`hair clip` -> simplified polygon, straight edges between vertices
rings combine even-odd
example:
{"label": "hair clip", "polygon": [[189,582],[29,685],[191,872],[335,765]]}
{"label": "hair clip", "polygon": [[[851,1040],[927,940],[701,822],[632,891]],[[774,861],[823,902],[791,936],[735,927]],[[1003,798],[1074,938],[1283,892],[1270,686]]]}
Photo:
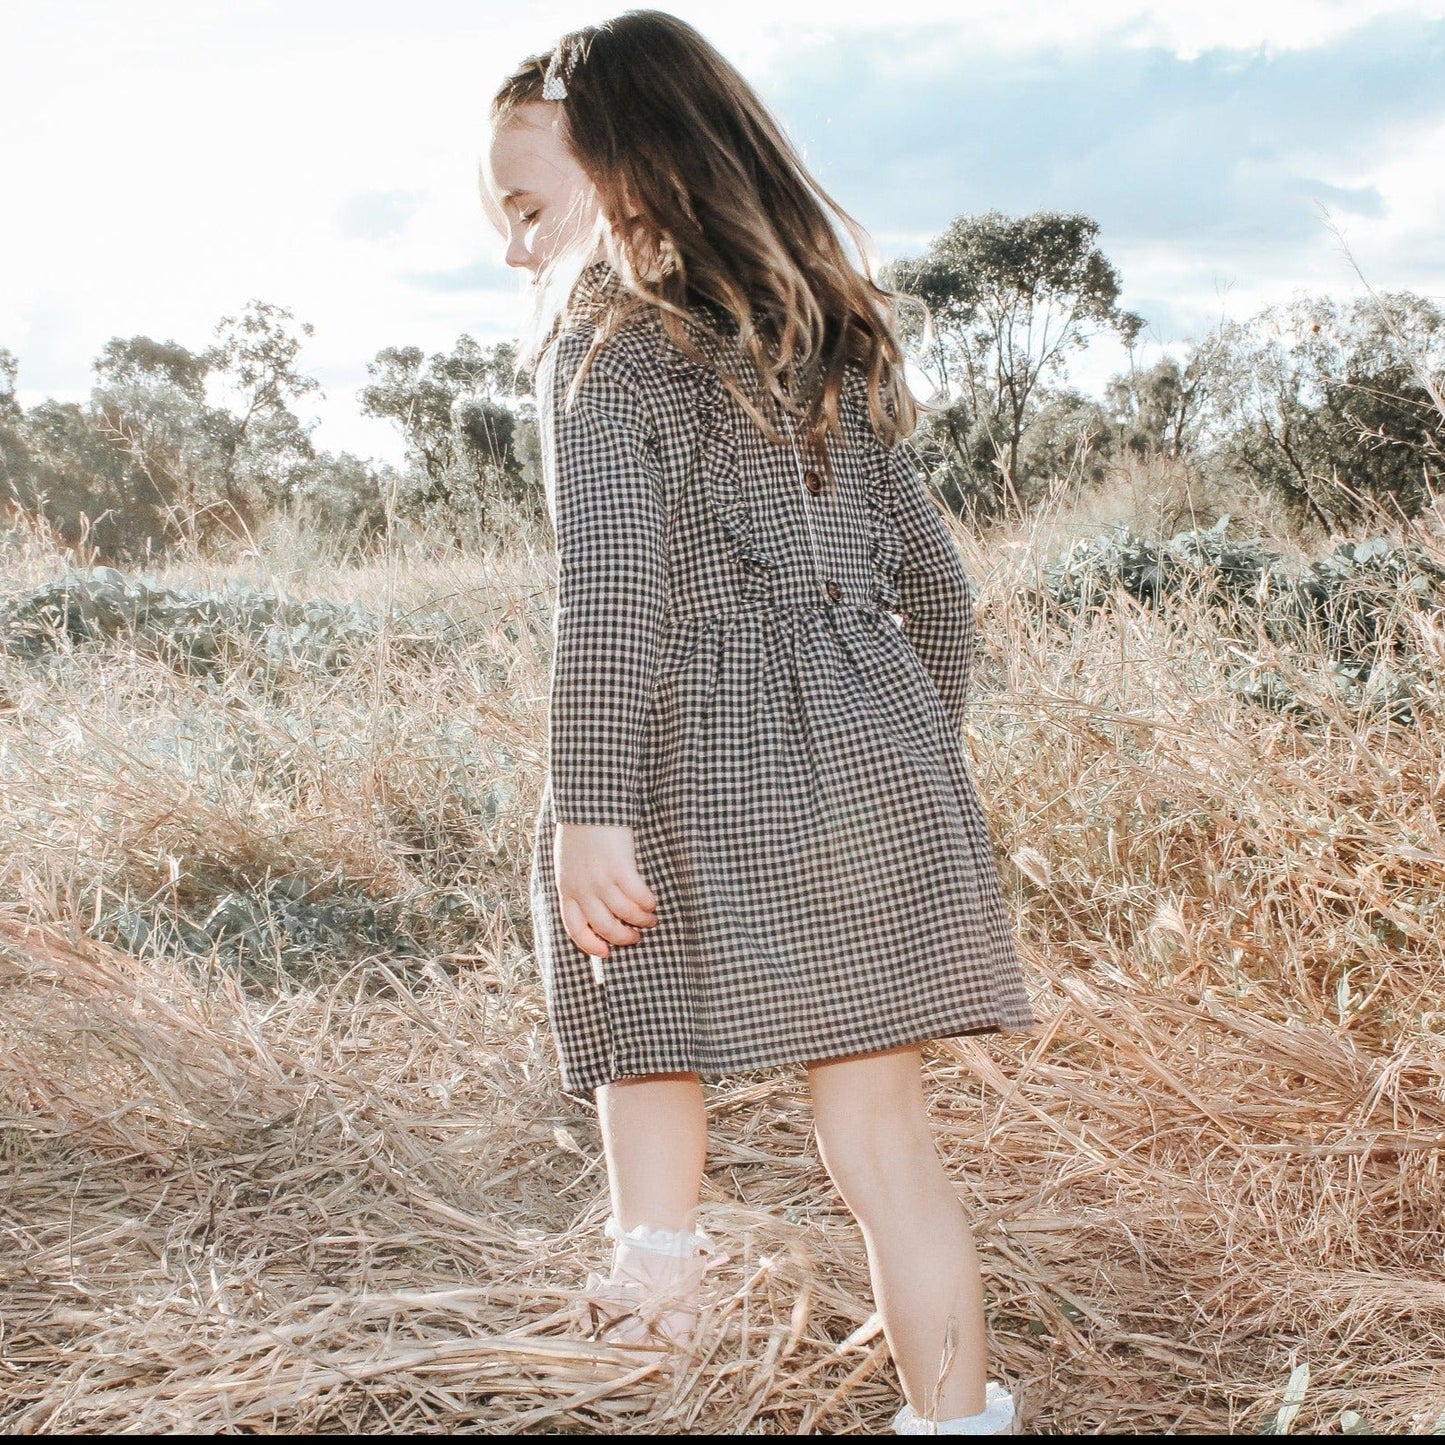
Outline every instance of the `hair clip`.
{"label": "hair clip", "polygon": [[561,63],[563,53],[560,49],[553,54],[544,77],[541,95],[543,100],[558,101],[566,98],[567,93],[563,77],[561,73],[563,67]]}

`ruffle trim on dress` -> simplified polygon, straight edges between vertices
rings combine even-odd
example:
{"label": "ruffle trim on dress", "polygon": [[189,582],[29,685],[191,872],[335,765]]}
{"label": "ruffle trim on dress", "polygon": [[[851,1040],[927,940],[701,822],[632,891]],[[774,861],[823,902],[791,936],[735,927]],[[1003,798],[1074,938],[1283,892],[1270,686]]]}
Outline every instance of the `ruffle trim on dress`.
{"label": "ruffle trim on dress", "polygon": [[[904,557],[904,542],[896,520],[895,498],[901,484],[894,467],[918,465],[916,454],[906,443],[890,449],[873,440],[871,434],[865,442],[865,507],[869,531],[869,558],[874,598],[885,611],[897,611],[903,606],[897,576]],[[860,430],[869,427],[866,382],[861,371],[851,369],[845,373],[845,387],[861,420]]]}
{"label": "ruffle trim on dress", "polygon": [[739,466],[738,407],[717,370],[709,369],[702,381],[698,404],[699,434],[698,464],[712,511],[727,540],[731,557],[741,572],[741,596],[744,601],[760,601],[768,597],[777,565],[758,544],[753,533],[753,520]]}
{"label": "ruffle trim on dress", "polygon": [[[886,454],[879,457],[881,463],[870,468],[866,499],[870,530],[870,562],[875,599],[884,610],[895,611],[902,607],[902,599],[897,577],[904,555],[904,543],[896,521],[894,502],[897,484],[893,477],[891,461]],[[908,464],[905,452],[903,464]]]}
{"label": "ruffle trim on dress", "polygon": [[[766,598],[777,564],[755,540],[751,510],[739,468],[740,447],[737,432],[742,413],[715,367],[702,375],[698,405],[700,435],[699,462],[713,512],[728,541],[732,558],[743,575],[743,599],[750,601]],[[873,599],[883,611],[899,612],[903,603],[897,577],[904,558],[904,543],[896,518],[895,500],[901,484],[895,467],[922,468],[915,452],[906,443],[889,450],[870,437],[863,443],[864,499],[868,538],[868,557]],[[843,379],[863,424],[867,426],[866,384],[860,372],[849,370]]]}
{"label": "ruffle trim on dress", "polygon": [[[648,361],[664,370],[691,375],[697,386],[698,451],[696,465],[713,514],[726,539],[730,555],[740,574],[740,600],[748,604],[768,598],[779,566],[755,537],[752,512],[740,469],[740,425],[747,421],[719,372],[728,344],[706,325],[694,319],[687,327],[690,339],[709,364],[701,366],[669,341],[656,315],[645,314],[640,322],[655,328],[663,344],[655,348]],[[842,384],[866,437],[860,437],[871,586],[874,601],[885,611],[898,612],[903,604],[897,578],[904,556],[904,542],[896,520],[895,499],[904,479],[895,473],[897,468],[923,469],[914,449],[905,443],[890,449],[873,438],[868,417],[866,379],[859,367],[846,367]],[[618,281],[607,262],[597,261],[586,267],[578,284],[582,299],[593,304],[610,294]]]}

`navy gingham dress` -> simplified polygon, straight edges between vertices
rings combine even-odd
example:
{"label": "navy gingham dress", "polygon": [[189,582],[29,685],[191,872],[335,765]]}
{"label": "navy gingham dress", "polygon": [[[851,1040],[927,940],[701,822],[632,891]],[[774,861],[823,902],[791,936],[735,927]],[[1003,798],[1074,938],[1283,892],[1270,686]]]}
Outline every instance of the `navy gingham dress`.
{"label": "navy gingham dress", "polygon": [[[686,1071],[711,1077],[1033,1024],[981,810],[960,741],[973,639],[971,592],[955,548],[907,445],[882,446],[868,420],[861,370],[844,386],[842,435],[828,439],[833,480],[802,465],[798,448],[770,443],[726,390],[715,367],[700,367],[668,343],[655,316],[631,321],[600,349],[570,410],[564,398],[593,334],[586,323],[568,323],[540,359],[536,379],[545,486],[558,550],[558,589],[549,708],[549,767],[537,820],[529,886],[535,944],[566,1091],[583,1096],[619,1077]],[[567,937],[557,897],[552,849],[556,822],[631,826],[639,871],[658,898],[657,924],[596,963]]]}

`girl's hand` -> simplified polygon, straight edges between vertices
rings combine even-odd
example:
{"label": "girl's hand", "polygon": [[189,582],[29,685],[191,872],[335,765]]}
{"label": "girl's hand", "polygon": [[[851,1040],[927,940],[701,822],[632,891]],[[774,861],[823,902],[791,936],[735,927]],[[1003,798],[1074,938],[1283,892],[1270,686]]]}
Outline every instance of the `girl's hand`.
{"label": "girl's hand", "polygon": [[636,869],[633,832],[629,826],[589,825],[561,823],[556,826],[554,841],[554,869],[564,925],[571,940],[591,957],[606,958],[611,946],[639,942],[642,929],[656,925],[657,898]]}

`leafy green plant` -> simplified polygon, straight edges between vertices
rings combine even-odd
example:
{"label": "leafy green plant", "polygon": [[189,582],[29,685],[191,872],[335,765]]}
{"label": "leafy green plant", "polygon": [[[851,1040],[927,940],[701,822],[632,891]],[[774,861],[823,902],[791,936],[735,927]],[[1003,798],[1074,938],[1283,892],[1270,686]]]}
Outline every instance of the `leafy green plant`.
{"label": "leafy green plant", "polygon": [[[186,674],[215,676],[256,667],[268,675],[338,673],[376,640],[383,620],[356,601],[290,600],[271,592],[232,586],[219,594],[162,588],[107,566],[69,573],[19,594],[0,607],[0,650],[36,660],[62,646],[121,642],[149,652]],[[454,628],[449,619],[439,616],[407,618],[391,638],[395,646],[415,652],[448,647]]]}
{"label": "leafy green plant", "polygon": [[[1153,542],[1119,528],[1072,546],[1061,559],[1044,567],[1041,600],[1046,609],[1071,616],[1102,607],[1119,594],[1167,616],[1178,611],[1187,623],[1186,602],[1201,603],[1217,613],[1227,632],[1247,644],[1261,637],[1288,652],[1297,668],[1313,674],[1345,706],[1384,709],[1399,721],[1413,720],[1415,692],[1396,665],[1413,651],[1416,633],[1397,625],[1403,613],[1445,610],[1445,567],[1425,546],[1380,537],[1338,544],[1327,556],[1291,570],[1279,554],[1257,539],[1228,537],[1228,516],[1207,529],[1185,531],[1164,542]],[[1264,707],[1310,716],[1315,710],[1279,668],[1251,662],[1234,677],[1239,693]]]}

